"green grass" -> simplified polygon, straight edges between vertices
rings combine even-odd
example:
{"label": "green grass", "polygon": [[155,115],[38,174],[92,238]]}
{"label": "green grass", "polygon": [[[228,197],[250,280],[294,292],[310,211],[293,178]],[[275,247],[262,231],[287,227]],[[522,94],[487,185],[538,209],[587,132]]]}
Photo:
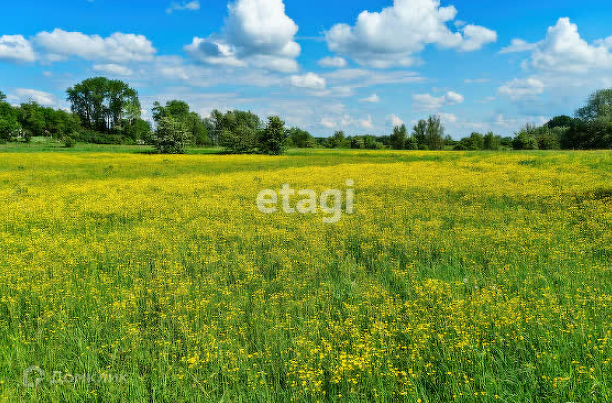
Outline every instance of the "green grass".
{"label": "green grass", "polygon": [[[186,156],[149,155],[144,147],[78,145],[75,149],[55,149],[53,143],[0,146],[0,336],[0,402],[397,402],[556,402],[610,402],[612,381],[612,152],[414,152],[330,150],[292,150],[283,157],[217,155],[218,150],[190,150]],[[344,215],[335,226],[322,223],[323,215],[261,214],[254,204],[259,191],[289,183],[296,189],[344,189],[347,178],[355,180],[355,215]],[[125,374],[125,382],[51,385],[52,373]],[[38,388],[23,387],[22,374],[32,364],[48,373]]]}

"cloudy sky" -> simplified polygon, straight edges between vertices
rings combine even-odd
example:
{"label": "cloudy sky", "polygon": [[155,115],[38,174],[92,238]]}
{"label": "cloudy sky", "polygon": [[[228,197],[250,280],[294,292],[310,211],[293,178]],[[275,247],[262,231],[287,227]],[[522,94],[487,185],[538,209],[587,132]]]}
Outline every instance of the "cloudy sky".
{"label": "cloudy sky", "polygon": [[557,114],[571,114],[594,89],[612,86],[612,2],[554,0],[500,2],[465,0],[357,0],[346,1],[298,0],[129,0],[23,0],[3,3],[0,15],[0,88],[14,105],[30,99],[49,106],[66,107],[65,88],[81,80],[98,74],[127,81],[140,92],[146,118],[154,100],[185,99],[204,117],[213,109],[247,109],[264,116],[275,114],[321,137],[342,129],[351,134],[385,134],[402,121],[409,125],[430,114],[440,114],[450,135],[458,139],[474,131],[493,131],[506,136],[525,123],[542,123]]}

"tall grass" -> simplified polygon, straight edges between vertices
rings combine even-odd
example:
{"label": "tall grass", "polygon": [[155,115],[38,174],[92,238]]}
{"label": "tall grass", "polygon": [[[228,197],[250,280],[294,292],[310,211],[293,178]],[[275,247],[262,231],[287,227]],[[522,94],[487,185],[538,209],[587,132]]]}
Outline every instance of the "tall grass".
{"label": "tall grass", "polygon": [[[0,154],[0,402],[287,402],[342,401],[365,402],[491,402],[607,401],[611,399],[612,319],[612,153],[494,153],[295,151],[288,157],[191,155],[166,156],[85,152]],[[344,216],[336,226],[322,223],[322,215],[260,214],[254,202],[260,190],[290,184],[297,189],[343,188],[346,179],[354,179],[356,214]],[[126,382],[51,384],[54,371],[73,374],[123,374]],[[47,376],[37,388],[23,387],[22,373],[33,364],[45,370]]]}

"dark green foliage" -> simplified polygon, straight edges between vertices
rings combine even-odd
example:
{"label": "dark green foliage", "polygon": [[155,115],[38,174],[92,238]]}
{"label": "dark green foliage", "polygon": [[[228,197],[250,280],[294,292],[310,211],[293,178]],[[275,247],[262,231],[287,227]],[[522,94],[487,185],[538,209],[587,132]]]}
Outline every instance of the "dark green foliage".
{"label": "dark green foliage", "polygon": [[21,127],[18,120],[18,111],[14,108],[12,108],[7,102],[0,101],[0,141],[4,142],[9,141],[20,131]]}
{"label": "dark green foliage", "polygon": [[288,130],[289,139],[288,140],[288,146],[298,148],[313,148],[316,146],[316,142],[312,135],[308,131],[302,130],[296,127],[294,127]]}
{"label": "dark green foliage", "polygon": [[538,150],[538,142],[536,137],[535,128],[534,126],[526,125],[526,127],[519,131],[516,135],[513,141],[513,150]]}
{"label": "dark green foliage", "polygon": [[259,148],[262,153],[274,155],[280,155],[284,153],[286,149],[288,135],[285,126],[285,122],[276,116],[268,117],[268,124],[261,132],[259,142]]}
{"label": "dark green foliage", "polygon": [[402,150],[406,148],[407,135],[407,131],[406,127],[403,123],[401,126],[397,126],[395,127],[391,136],[391,142],[393,149],[398,150]]}
{"label": "dark green foliage", "polygon": [[501,138],[500,136],[496,136],[493,132],[488,132],[483,138],[483,149],[485,150],[496,151],[500,149],[501,143]]}

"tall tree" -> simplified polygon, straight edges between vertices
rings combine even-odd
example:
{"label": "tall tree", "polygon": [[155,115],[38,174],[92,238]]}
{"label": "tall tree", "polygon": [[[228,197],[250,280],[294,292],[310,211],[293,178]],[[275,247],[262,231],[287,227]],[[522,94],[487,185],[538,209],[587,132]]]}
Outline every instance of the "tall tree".
{"label": "tall tree", "polygon": [[1,90],[0,92],[0,102],[4,102],[6,100],[6,96]]}
{"label": "tall tree", "polygon": [[605,89],[597,91],[591,95],[586,106],[580,109],[576,112],[576,116],[581,119],[587,121],[593,121],[597,119],[602,119],[608,121],[612,121],[612,89]]}
{"label": "tall tree", "polygon": [[265,129],[261,131],[260,142],[260,147],[261,151],[268,154],[277,155],[284,154],[288,136],[285,127],[285,122],[281,120],[278,116],[273,116],[268,118],[268,123]]}
{"label": "tall tree", "polygon": [[420,120],[413,128],[413,137],[416,139],[419,149],[425,148],[427,145],[427,132],[428,124],[426,120]]}
{"label": "tall tree", "polygon": [[140,103],[137,92],[127,84],[119,80],[110,80],[104,77],[93,77],[85,80],[67,89],[67,99],[71,104],[72,111],[77,115],[85,128],[101,131],[123,131],[124,118],[128,118],[125,123],[128,127],[133,124],[135,120],[140,119]]}
{"label": "tall tree", "polygon": [[393,149],[398,150],[402,150],[406,148],[407,130],[406,126],[403,124],[395,127],[391,136],[391,141]]}
{"label": "tall tree", "polygon": [[443,145],[444,129],[439,116],[432,115],[428,119],[427,123],[426,138],[426,142],[430,150],[441,150]]}

